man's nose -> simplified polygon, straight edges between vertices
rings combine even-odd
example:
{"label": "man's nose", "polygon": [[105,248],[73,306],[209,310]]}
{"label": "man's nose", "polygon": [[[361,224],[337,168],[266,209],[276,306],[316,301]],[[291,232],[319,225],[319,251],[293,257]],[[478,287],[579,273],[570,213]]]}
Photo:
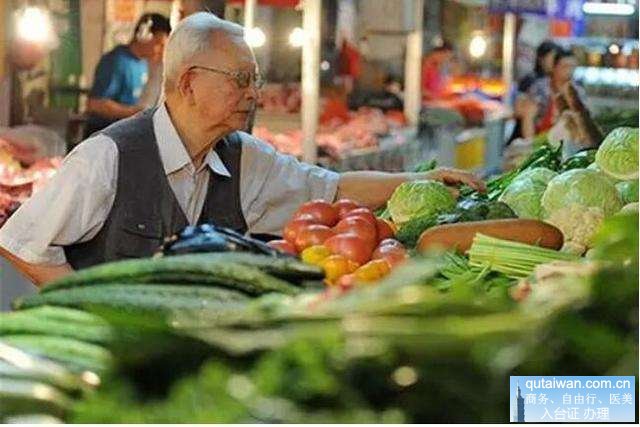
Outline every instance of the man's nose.
{"label": "man's nose", "polygon": [[250,84],[248,88],[247,88],[245,92],[245,96],[247,99],[254,100],[258,99],[259,95],[259,90],[256,86],[255,84]]}

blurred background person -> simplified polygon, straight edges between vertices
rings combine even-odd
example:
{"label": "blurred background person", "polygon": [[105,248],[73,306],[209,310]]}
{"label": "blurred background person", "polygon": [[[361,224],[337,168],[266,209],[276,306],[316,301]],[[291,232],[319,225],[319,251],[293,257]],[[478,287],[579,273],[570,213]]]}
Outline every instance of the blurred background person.
{"label": "blurred background person", "polygon": [[422,67],[422,92],[423,98],[429,100],[440,99],[448,95],[448,86],[450,78],[450,72],[449,68],[454,57],[454,46],[445,40],[441,45],[433,49],[423,58]]}
{"label": "blurred background person", "polygon": [[522,131],[522,117],[527,114],[526,109],[530,109],[534,107],[526,104],[526,94],[534,83],[538,80],[549,76],[553,69],[555,56],[559,48],[559,46],[553,42],[547,40],[540,44],[536,50],[536,56],[534,70],[526,75],[518,82],[515,102],[514,113],[516,121],[514,129],[509,141],[510,142],[523,136]]}
{"label": "blurred background person", "polygon": [[[165,44],[171,29],[169,21],[166,17],[156,13],[142,15],[135,28],[132,40],[128,45],[119,45],[102,57],[96,69],[93,85],[90,92],[87,107],[87,111],[89,115],[85,132],[85,138],[119,120],[130,116],[145,108],[140,102],[142,92],[149,79],[149,63],[156,63],[161,60]],[[147,99],[158,98],[160,90],[158,86],[156,95],[147,95]]]}

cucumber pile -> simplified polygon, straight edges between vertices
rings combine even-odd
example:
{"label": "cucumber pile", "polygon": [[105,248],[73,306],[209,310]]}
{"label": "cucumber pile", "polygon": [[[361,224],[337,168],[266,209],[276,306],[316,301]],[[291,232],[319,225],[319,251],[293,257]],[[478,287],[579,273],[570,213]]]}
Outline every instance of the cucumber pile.
{"label": "cucumber pile", "polygon": [[[272,258],[251,254],[194,254],[157,259],[119,262],[88,269],[45,287],[39,294],[15,301],[15,312],[0,314],[0,420],[14,422],[59,420],[71,423],[303,423],[506,422],[509,401],[508,384],[509,375],[537,375],[541,372],[560,372],[569,375],[602,375],[611,372],[637,376],[638,214],[610,218],[596,242],[594,260],[547,266],[554,273],[530,276],[515,289],[507,286],[487,286],[489,277],[458,265],[443,287],[441,256],[414,257],[372,286],[362,286],[336,297],[332,293],[310,291],[306,284],[322,278],[320,271],[288,258]],[[518,302],[511,296],[521,284],[530,285],[529,296]],[[460,270],[474,274],[474,280],[457,280]]]}
{"label": "cucumber pile", "polygon": [[[87,388],[86,378],[98,378],[116,371],[117,347],[126,335],[129,344],[136,344],[134,337],[149,326],[144,320],[132,325],[131,319],[142,314],[164,326],[174,316],[206,317],[208,321],[230,319],[233,313],[242,312],[255,297],[267,294],[295,295],[311,284],[320,283],[324,276],[322,270],[293,259],[248,253],[231,252],[227,253],[204,253],[119,261],[82,270],[46,286],[37,294],[15,300],[12,305],[16,311],[0,314],[0,421],[50,421],[67,415],[75,399],[82,397]],[[123,349],[142,356],[139,348]],[[112,322],[114,317],[122,317],[120,324]],[[155,339],[165,339],[161,333]]]}

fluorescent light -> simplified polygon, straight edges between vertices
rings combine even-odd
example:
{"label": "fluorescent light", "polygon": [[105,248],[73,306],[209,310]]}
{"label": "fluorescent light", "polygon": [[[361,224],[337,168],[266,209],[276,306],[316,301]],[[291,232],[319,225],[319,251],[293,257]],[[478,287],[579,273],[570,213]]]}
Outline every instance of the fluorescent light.
{"label": "fluorescent light", "polygon": [[621,3],[609,3],[589,2],[584,3],[582,8],[584,13],[587,14],[614,15],[625,16],[632,15],[635,11],[635,7],[633,4]]}
{"label": "fluorescent light", "polygon": [[475,58],[479,58],[484,55],[487,49],[487,42],[484,36],[480,35],[475,35],[471,40],[469,46],[469,52],[471,56]]}
{"label": "fluorescent light", "polygon": [[245,40],[250,47],[259,47],[263,46],[266,42],[266,36],[264,32],[258,27],[254,27],[245,31]]}
{"label": "fluorescent light", "polygon": [[304,43],[306,37],[305,32],[302,28],[297,27],[292,30],[292,31],[289,36],[289,42],[291,46],[296,47],[301,47]]}

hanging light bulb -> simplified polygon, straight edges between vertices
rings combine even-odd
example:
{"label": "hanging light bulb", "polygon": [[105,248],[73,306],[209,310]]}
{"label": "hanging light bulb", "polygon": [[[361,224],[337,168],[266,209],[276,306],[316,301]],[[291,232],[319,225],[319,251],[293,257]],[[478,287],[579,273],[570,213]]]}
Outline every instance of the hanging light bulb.
{"label": "hanging light bulb", "polygon": [[302,47],[304,43],[306,35],[304,30],[301,28],[297,27],[292,30],[292,31],[289,36],[289,44],[294,47]]}
{"label": "hanging light bulb", "polygon": [[53,28],[49,14],[39,7],[30,6],[17,13],[16,26],[16,37],[24,41],[44,44],[52,41],[53,37]]}
{"label": "hanging light bulb", "polygon": [[264,32],[258,27],[254,27],[249,29],[245,30],[245,34],[244,38],[248,45],[255,48],[263,46],[266,42],[266,36]]}
{"label": "hanging light bulb", "polygon": [[473,36],[470,42],[469,47],[469,51],[470,55],[474,58],[479,58],[483,56],[486,52],[487,48],[487,41],[485,37],[480,34],[476,34],[478,35]]}

